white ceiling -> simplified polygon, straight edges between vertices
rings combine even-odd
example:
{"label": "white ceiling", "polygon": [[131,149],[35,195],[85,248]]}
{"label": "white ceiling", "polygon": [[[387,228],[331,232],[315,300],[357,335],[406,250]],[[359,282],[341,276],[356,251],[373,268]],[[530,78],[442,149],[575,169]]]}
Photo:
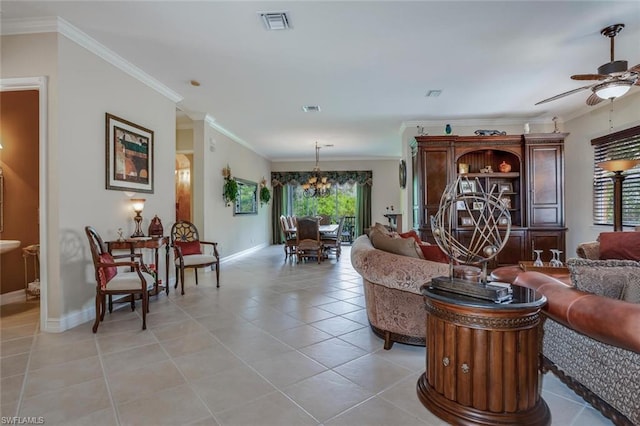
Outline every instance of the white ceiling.
{"label": "white ceiling", "polygon": [[[627,59],[630,67],[640,62],[640,1],[472,1],[468,2],[450,1],[292,1],[288,2],[206,1],[76,1],[66,2],[2,1],[2,21],[59,16],[185,98],[178,105],[191,118],[208,114],[224,129],[272,160],[301,159],[314,160],[314,143],[335,145],[322,151],[322,158],[400,158],[402,128],[421,122],[434,123],[470,119],[487,119],[487,123],[548,122],[554,116],[565,118],[586,108],[587,90],[544,105],[534,106],[535,102],[586,84],[569,79],[571,74],[592,73],[609,59],[609,40],[598,33],[604,27],[621,21],[627,26],[616,39],[616,59]],[[287,11],[293,28],[286,31],[266,31],[259,16],[260,11]],[[321,113],[303,113],[302,105],[320,105]],[[435,98],[424,97],[429,89],[442,89],[442,96]],[[198,88],[188,85],[191,78],[202,83]]]}

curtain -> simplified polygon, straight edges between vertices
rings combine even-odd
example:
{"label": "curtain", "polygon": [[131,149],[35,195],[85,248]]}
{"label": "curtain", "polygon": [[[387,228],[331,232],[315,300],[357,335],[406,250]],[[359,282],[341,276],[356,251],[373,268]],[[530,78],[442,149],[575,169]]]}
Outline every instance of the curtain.
{"label": "curtain", "polygon": [[371,185],[358,185],[357,189],[356,212],[356,237],[364,234],[364,230],[371,226]]}
{"label": "curtain", "polygon": [[[372,171],[328,171],[321,174],[327,177],[329,182],[333,184],[344,184],[346,183],[357,184],[356,217],[356,236],[363,234],[365,229],[371,227],[371,199]],[[273,238],[273,244],[280,244],[284,241],[281,233],[279,221],[280,216],[286,211],[287,205],[286,192],[284,186],[288,184],[293,185],[300,185],[307,182],[313,172],[271,172],[271,181],[273,189],[272,222]]]}
{"label": "curtain", "polygon": [[274,185],[273,187],[272,208],[272,244],[282,244],[284,241],[280,224],[280,216],[284,213],[283,197],[287,191],[283,191],[283,186],[279,185],[278,186]]}

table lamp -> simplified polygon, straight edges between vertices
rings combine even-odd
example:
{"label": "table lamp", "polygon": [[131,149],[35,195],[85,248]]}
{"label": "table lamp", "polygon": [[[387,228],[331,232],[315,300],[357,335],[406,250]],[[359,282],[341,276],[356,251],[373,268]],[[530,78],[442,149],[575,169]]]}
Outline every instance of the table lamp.
{"label": "table lamp", "polygon": [[609,160],[597,163],[599,167],[607,171],[614,172],[613,178],[614,189],[613,187],[614,197],[613,201],[614,207],[614,231],[623,231],[622,222],[622,184],[625,178],[625,176],[621,173],[640,164],[640,160],[627,160],[623,159],[621,160]]}
{"label": "table lamp", "polygon": [[143,237],[144,235],[141,228],[142,217],[141,214],[144,208],[145,199],[133,199],[132,197],[131,201],[133,209],[136,214],[134,219],[136,226],[135,232],[131,236],[132,238],[139,237]]}

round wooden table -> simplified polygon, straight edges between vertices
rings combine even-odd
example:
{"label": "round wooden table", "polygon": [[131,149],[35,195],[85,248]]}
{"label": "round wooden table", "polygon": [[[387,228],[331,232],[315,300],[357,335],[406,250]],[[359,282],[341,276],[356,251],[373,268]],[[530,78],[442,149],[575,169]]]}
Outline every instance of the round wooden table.
{"label": "round wooden table", "polygon": [[423,405],[442,419],[453,424],[468,425],[476,424],[497,425],[549,425],[551,421],[550,409],[541,397],[540,344],[541,340],[540,309],[546,302],[546,298],[533,290],[513,285],[513,300],[509,303],[496,303],[431,288],[424,286],[422,290],[426,300],[427,320],[427,342],[426,371],[419,379],[417,385],[418,396]]}

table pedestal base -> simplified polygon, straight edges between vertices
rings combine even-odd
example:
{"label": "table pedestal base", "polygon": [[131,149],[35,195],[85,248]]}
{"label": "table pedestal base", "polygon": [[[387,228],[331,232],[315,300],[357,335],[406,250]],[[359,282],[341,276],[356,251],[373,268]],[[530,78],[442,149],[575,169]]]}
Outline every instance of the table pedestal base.
{"label": "table pedestal base", "polygon": [[525,411],[505,413],[495,413],[476,409],[472,407],[464,406],[454,401],[448,399],[434,390],[428,383],[426,374],[422,374],[417,383],[417,393],[420,400],[425,407],[440,418],[450,423],[457,425],[520,425],[543,426],[551,424],[551,415],[548,407],[545,401],[541,397],[535,406]]}

